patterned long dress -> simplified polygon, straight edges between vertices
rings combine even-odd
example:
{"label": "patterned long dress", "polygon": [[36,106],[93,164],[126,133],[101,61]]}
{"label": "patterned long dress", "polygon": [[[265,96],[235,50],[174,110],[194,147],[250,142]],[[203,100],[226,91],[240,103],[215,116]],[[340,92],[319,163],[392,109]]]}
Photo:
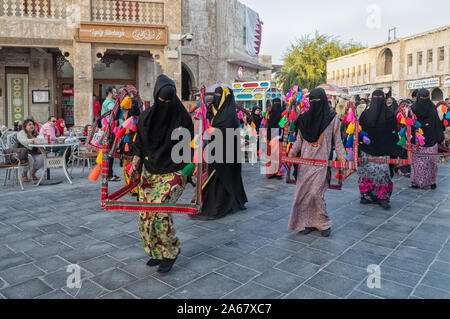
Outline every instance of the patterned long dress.
{"label": "patterned long dress", "polygon": [[[174,228],[172,214],[144,212],[140,212],[139,221],[139,231],[143,241],[143,246],[152,259],[158,260],[167,259],[174,259],[180,254],[180,241],[176,236],[176,232]],[[181,196],[186,186],[187,178],[179,172],[158,175],[149,173],[143,165],[139,190],[139,198],[141,202],[150,203],[176,203]],[[139,167],[140,158],[135,156],[132,162]]]}
{"label": "patterned long dress", "polygon": [[[437,176],[438,172],[439,158],[435,156],[431,156],[427,157],[417,156],[414,152],[412,157],[411,174],[411,185],[424,189],[432,185],[436,184]],[[438,151],[438,144],[432,147],[420,147],[419,154],[424,154],[437,153]]]}
{"label": "patterned long dress", "polygon": [[[327,176],[328,168],[308,165],[299,165],[297,181],[291,214],[288,226],[288,230],[303,231],[306,227],[313,228],[323,231],[332,227],[332,222],[327,213],[326,208],[326,204],[324,199],[325,193],[328,187]],[[296,154],[300,153],[302,158],[308,158],[324,160],[328,160],[332,149],[332,143],[334,139],[336,152],[340,158],[345,158],[345,150],[342,143],[340,129],[341,123],[337,116],[322,134],[317,143],[311,144],[303,139],[299,129],[297,139],[292,148],[292,152]]]}
{"label": "patterned long dress", "polygon": [[358,183],[361,196],[367,196],[374,199],[383,199],[390,200],[393,190],[393,185],[390,174],[389,164],[382,164],[364,161],[369,159],[390,159],[390,156],[380,157],[375,157],[361,151],[361,157],[363,162],[359,164],[357,174],[358,172],[359,179]]}

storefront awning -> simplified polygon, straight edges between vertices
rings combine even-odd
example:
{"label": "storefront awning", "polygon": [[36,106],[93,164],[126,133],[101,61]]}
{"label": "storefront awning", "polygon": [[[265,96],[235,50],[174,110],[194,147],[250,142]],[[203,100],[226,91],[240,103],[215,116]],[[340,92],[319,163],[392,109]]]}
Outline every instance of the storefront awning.
{"label": "storefront awning", "polygon": [[242,60],[228,60],[228,63],[242,67],[250,68],[259,71],[264,71],[273,70],[273,68],[258,63],[254,63]]}

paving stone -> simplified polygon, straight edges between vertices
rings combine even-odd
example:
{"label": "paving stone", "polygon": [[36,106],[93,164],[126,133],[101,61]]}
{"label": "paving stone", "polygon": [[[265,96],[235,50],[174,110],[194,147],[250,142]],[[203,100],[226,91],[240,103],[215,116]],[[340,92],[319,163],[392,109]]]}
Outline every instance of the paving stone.
{"label": "paving stone", "polygon": [[304,278],[282,271],[276,269],[272,269],[265,272],[260,275],[254,279],[252,281],[274,289],[278,291],[283,293],[287,293],[293,290],[297,287],[301,285],[305,280]]}
{"label": "paving stone", "polygon": [[250,282],[226,295],[223,299],[247,299],[251,300],[260,299],[276,299],[282,296],[281,292],[276,291],[265,286],[262,286],[254,282]]}
{"label": "paving stone", "polygon": [[438,259],[442,261],[449,262],[450,262],[450,249],[445,249],[447,250],[444,250],[438,255]]}
{"label": "paving stone", "polygon": [[343,263],[339,261],[334,261],[323,270],[340,276],[343,277],[357,281],[360,281],[367,277],[369,274],[365,269],[351,265]]}
{"label": "paving stone", "polygon": [[33,261],[31,258],[21,253],[17,253],[17,254],[10,255],[6,257],[2,258],[0,258],[0,271],[10,268],[29,263]]}
{"label": "paving stone", "polygon": [[59,255],[72,263],[80,263],[111,252],[117,249],[106,243],[96,243],[89,246],[82,248],[76,249]]}
{"label": "paving stone", "polygon": [[253,252],[252,254],[279,262],[293,255],[292,251],[285,250],[279,247],[276,247],[271,245],[267,245]]}
{"label": "paving stone", "polygon": [[73,297],[62,290],[56,290],[49,293],[37,297],[37,299],[43,299],[58,300],[69,299],[73,299]]}
{"label": "paving stone", "polygon": [[57,255],[61,255],[69,252],[73,250],[72,248],[65,245],[61,243],[57,243],[49,245],[48,245],[41,247],[32,249],[25,252],[25,254],[36,260],[41,260],[45,258]]}
{"label": "paving stone", "polygon": [[428,264],[432,262],[435,258],[435,254],[425,251],[414,248],[403,246],[401,246],[395,250],[392,255],[392,256],[405,259]]}
{"label": "paving stone", "polygon": [[442,273],[448,275],[450,275],[450,263],[444,262],[437,260],[431,265],[430,271],[432,271]]}
{"label": "paving stone", "polygon": [[361,242],[352,247],[352,250],[356,251],[360,251],[366,253],[377,256],[384,257],[388,256],[392,251],[392,249],[381,246],[376,245],[364,242]]}
{"label": "paving stone", "polygon": [[394,249],[401,244],[399,243],[401,242],[388,240],[387,239],[383,239],[378,237],[368,236],[362,242],[366,243],[383,247],[391,249]]}
{"label": "paving stone", "polygon": [[243,258],[242,258],[235,260],[235,263],[248,268],[261,272],[263,272],[275,266],[276,262],[272,260],[270,260],[266,258],[253,255],[248,255]]}
{"label": "paving stone", "polygon": [[379,256],[371,254],[367,252],[359,250],[350,249],[350,250],[345,253],[337,259],[339,261],[356,266],[362,268],[366,269],[370,265],[378,265],[384,258],[383,256]]}
{"label": "paving stone", "polygon": [[384,265],[380,267],[381,273],[381,277],[388,280],[399,283],[400,284],[411,287],[415,287],[420,280],[421,280],[421,276],[419,275],[408,272],[393,268]]}
{"label": "paving stone", "polygon": [[331,254],[327,252],[308,247],[296,253],[295,257],[317,265],[322,266],[336,258],[336,254]]}
{"label": "paving stone", "polygon": [[193,241],[182,243],[181,244],[181,253],[182,255],[190,258],[205,252],[211,248],[213,248],[211,246],[203,245]]}
{"label": "paving stone", "polygon": [[205,254],[201,254],[190,259],[186,259],[182,262],[177,262],[177,265],[188,269],[196,273],[201,274],[205,274],[211,272],[224,266],[226,262]]}
{"label": "paving stone", "polygon": [[278,247],[282,249],[294,252],[297,252],[306,247],[306,244],[301,243],[290,240],[285,239],[283,238],[284,239],[279,239],[272,242],[271,245]]}
{"label": "paving stone", "polygon": [[246,283],[253,278],[259,274],[259,272],[238,265],[233,263],[231,263],[215,271],[217,273],[221,274],[241,283]]}
{"label": "paving stone", "polygon": [[337,296],[334,296],[325,292],[312,288],[305,285],[302,285],[289,294],[284,298],[289,299],[337,299]]}
{"label": "paving stone", "polygon": [[102,287],[90,280],[86,279],[81,281],[81,289],[75,288],[71,289],[67,287],[64,287],[61,289],[76,299],[95,299],[106,293],[106,290]]}
{"label": "paving stone", "polygon": [[443,290],[431,287],[421,284],[416,289],[414,293],[414,296],[427,299],[450,299],[450,292]]}
{"label": "paving stone", "polygon": [[34,263],[35,265],[46,272],[53,272],[60,269],[67,267],[68,264],[69,266],[69,263],[58,256],[53,256],[55,257],[51,257],[44,259],[40,260]]}
{"label": "paving stone", "polygon": [[29,299],[37,297],[48,293],[52,291],[52,288],[51,288],[41,280],[37,279],[33,279],[26,282],[15,285],[1,290],[0,293],[9,299]]}
{"label": "paving stone", "polygon": [[403,258],[399,258],[392,256],[390,256],[384,261],[382,265],[388,266],[394,268],[407,271],[413,273],[421,275],[425,273],[426,270],[427,272],[428,265],[421,263],[414,262],[414,261]]}
{"label": "paving stone", "polygon": [[381,281],[381,288],[375,288],[371,289],[367,287],[367,283],[365,282],[360,285],[358,289],[367,293],[375,295],[383,298],[392,299],[404,299],[408,298],[413,289],[413,288],[398,284],[391,281],[384,280],[382,276]]}
{"label": "paving stone", "polygon": [[157,271],[157,267],[150,267],[146,265],[146,262],[139,260],[131,260],[129,261],[123,261],[126,263],[118,269],[120,269],[125,271],[140,279],[147,277],[148,277],[153,274]]}
{"label": "paving stone", "polygon": [[130,284],[138,279],[136,277],[123,271],[119,269],[114,269],[109,271],[108,271],[92,278],[92,281],[107,289],[112,291],[120,288],[129,284]]}
{"label": "paving stone", "polygon": [[20,266],[14,268],[10,268],[6,270],[0,272],[0,277],[11,285],[13,285],[27,281],[45,274],[44,272],[40,270],[32,264],[28,264]]}
{"label": "paving stone", "polygon": [[208,250],[204,253],[206,254],[217,258],[226,261],[230,262],[246,258],[246,255],[240,253],[236,251],[225,246],[219,246],[221,247],[216,247]]}
{"label": "paving stone", "polygon": [[304,278],[308,278],[314,275],[320,268],[320,266],[305,261],[296,257],[291,257],[276,266],[275,268],[281,270],[291,273]]}
{"label": "paving stone", "polygon": [[10,243],[9,242],[8,247],[12,249],[16,252],[24,252],[33,249],[37,248],[42,247],[40,244],[32,240],[28,240],[30,239],[26,240],[20,241],[14,243]]}
{"label": "paving stone", "polygon": [[132,299],[136,299],[136,297],[135,297],[129,293],[123,290],[119,290],[109,293],[106,294],[100,297],[100,299],[107,299],[111,300],[115,299],[120,300]]}
{"label": "paving stone", "polygon": [[422,281],[421,283],[428,286],[441,289],[448,291],[450,291],[450,275],[447,275],[442,273],[438,273],[433,271],[429,271],[425,276]]}
{"label": "paving stone", "polygon": [[305,283],[306,285],[332,294],[342,298],[351,293],[351,292],[358,284],[358,282],[326,272],[322,271],[316,275]]}
{"label": "paving stone", "polygon": [[58,223],[54,223],[56,224],[52,224],[43,226],[39,226],[38,228],[46,233],[50,234],[52,233],[56,233],[61,231],[68,230],[67,227],[65,227],[62,225]]}
{"label": "paving stone", "polygon": [[373,295],[356,290],[352,292],[348,298],[349,299],[355,300],[360,299],[364,300],[375,299],[380,299],[382,298]]}
{"label": "paving stone", "polygon": [[177,288],[182,286],[200,277],[201,275],[188,269],[179,266],[175,264],[175,265],[172,269],[169,274],[162,274],[157,272],[153,273],[152,277],[161,281],[172,287]]}
{"label": "paving stone", "polygon": [[124,265],[123,263],[110,257],[106,255],[105,255],[90,260],[82,263],[81,262],[80,266],[88,271],[93,274],[98,274],[110,270],[114,268],[119,268],[119,267]]}
{"label": "paving stone", "polygon": [[180,288],[171,293],[171,296],[180,299],[215,299],[220,298],[224,296],[237,288],[241,286],[241,284],[228,278],[215,273],[211,273],[192,282],[187,285]]}
{"label": "paving stone", "polygon": [[[59,289],[67,287],[69,276],[73,275],[74,273],[73,271],[68,273],[67,268],[64,268],[48,274],[41,278],[45,281],[43,282],[47,283],[50,286],[55,289]],[[82,280],[88,277],[93,276],[81,267],[81,280]]]}

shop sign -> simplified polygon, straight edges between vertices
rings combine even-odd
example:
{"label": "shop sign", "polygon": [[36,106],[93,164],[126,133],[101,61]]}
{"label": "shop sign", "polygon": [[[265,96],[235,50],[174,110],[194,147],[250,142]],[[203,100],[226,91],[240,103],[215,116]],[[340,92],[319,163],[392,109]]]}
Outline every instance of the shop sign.
{"label": "shop sign", "polygon": [[63,89],[62,92],[62,94],[69,95],[73,95],[74,93],[74,89]]}
{"label": "shop sign", "polygon": [[158,45],[168,45],[168,34],[166,26],[148,26],[128,24],[114,24],[110,23],[106,24],[86,23],[81,23],[75,34],[75,40],[81,42],[92,42],[115,43],[143,44]]}
{"label": "shop sign", "polygon": [[413,81],[408,82],[408,90],[413,90],[417,89],[426,88],[439,87],[440,85],[440,77],[436,77],[438,78],[432,78],[423,80]]}
{"label": "shop sign", "polygon": [[450,87],[450,76],[446,76],[444,79],[444,87]]}
{"label": "shop sign", "polygon": [[349,95],[355,96],[358,95],[370,95],[372,92],[372,86],[368,85],[366,86],[354,87],[350,87],[349,90]]}

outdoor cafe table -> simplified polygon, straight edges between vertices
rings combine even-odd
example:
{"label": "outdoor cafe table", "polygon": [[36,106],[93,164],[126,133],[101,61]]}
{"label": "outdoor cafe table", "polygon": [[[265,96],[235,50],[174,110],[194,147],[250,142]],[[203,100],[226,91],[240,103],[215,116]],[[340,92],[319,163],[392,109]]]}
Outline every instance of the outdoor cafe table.
{"label": "outdoor cafe table", "polygon": [[[61,183],[63,181],[54,182],[50,182],[42,183],[47,171],[47,180],[50,180],[50,169],[60,169],[62,168],[65,175],[70,184],[72,184],[71,178],[68,172],[67,166],[65,158],[69,149],[80,144],[80,141],[70,143],[64,143],[60,144],[58,143],[52,144],[44,143],[30,144],[29,147],[39,148],[44,157],[44,163],[43,172],[41,177],[36,186],[45,185],[53,185]],[[55,148],[59,148],[61,147],[66,147],[65,151],[63,156],[57,156],[52,150]],[[50,156],[51,153],[55,156]]]}

